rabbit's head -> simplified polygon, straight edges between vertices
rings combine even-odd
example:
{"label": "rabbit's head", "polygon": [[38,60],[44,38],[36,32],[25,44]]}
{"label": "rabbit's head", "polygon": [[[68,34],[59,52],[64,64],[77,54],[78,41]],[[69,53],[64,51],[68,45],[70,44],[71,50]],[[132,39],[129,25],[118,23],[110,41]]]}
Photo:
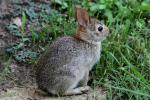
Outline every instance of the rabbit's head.
{"label": "rabbit's head", "polygon": [[87,12],[87,11],[79,7],[76,7],[76,17],[78,24],[76,32],[75,37],[88,42],[94,43],[98,43],[102,41],[108,36],[109,32],[109,30],[107,26],[106,26],[98,20],[95,18],[90,17]]}

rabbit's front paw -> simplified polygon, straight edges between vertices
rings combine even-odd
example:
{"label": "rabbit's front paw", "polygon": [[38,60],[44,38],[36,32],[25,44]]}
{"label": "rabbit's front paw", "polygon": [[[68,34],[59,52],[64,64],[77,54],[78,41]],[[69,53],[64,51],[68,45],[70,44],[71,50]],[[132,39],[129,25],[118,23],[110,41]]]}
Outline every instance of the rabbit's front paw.
{"label": "rabbit's front paw", "polygon": [[83,87],[79,87],[80,91],[85,92],[89,91],[91,88],[89,86],[85,86]]}
{"label": "rabbit's front paw", "polygon": [[73,89],[67,90],[67,92],[63,95],[78,95],[86,92],[90,90],[91,88],[88,86],[83,86],[85,87],[80,87]]}

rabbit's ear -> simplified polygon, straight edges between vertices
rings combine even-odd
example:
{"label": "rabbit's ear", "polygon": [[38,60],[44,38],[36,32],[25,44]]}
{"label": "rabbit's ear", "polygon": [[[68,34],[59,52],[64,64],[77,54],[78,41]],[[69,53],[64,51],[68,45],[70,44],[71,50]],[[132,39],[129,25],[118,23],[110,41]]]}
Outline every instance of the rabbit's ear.
{"label": "rabbit's ear", "polygon": [[89,16],[87,11],[83,9],[78,6],[76,6],[76,18],[78,22],[78,24],[84,27],[85,27],[89,24],[90,20],[90,16]]}

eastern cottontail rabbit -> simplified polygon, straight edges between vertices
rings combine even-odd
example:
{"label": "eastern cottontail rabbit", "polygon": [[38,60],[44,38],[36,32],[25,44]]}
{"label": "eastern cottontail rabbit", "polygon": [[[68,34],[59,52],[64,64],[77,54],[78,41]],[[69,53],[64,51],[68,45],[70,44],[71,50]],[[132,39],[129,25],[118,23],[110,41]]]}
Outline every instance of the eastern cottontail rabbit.
{"label": "eastern cottontail rabbit", "polygon": [[88,15],[87,11],[79,7],[76,7],[76,16],[78,23],[75,36],[72,37],[68,36],[62,37],[53,42],[44,54],[41,56],[37,65],[38,71],[37,69],[37,73],[36,80],[37,78],[38,87],[46,91],[51,94],[58,95],[69,95],[80,94],[85,91],[89,90],[89,86],[87,86],[89,72],[92,68],[97,61],[98,63],[99,57],[100,59],[101,41],[106,38],[109,32],[108,28],[103,24],[101,22],[94,18],[92,18]]}

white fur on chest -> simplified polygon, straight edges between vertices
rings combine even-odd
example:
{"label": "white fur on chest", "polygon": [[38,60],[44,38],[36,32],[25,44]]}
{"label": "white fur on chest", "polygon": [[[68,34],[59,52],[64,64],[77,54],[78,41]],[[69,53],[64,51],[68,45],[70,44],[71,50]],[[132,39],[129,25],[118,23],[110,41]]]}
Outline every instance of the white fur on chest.
{"label": "white fur on chest", "polygon": [[94,65],[98,62],[100,58],[101,48],[101,44],[100,41],[97,45],[96,43],[95,49],[94,47],[91,53],[91,57],[90,55],[86,63],[89,64],[86,66],[89,66],[89,70],[91,70]]}
{"label": "white fur on chest", "polygon": [[96,60],[99,61],[101,52],[101,42],[100,42],[97,47],[96,52],[95,50],[96,55],[94,56],[98,59]]}

